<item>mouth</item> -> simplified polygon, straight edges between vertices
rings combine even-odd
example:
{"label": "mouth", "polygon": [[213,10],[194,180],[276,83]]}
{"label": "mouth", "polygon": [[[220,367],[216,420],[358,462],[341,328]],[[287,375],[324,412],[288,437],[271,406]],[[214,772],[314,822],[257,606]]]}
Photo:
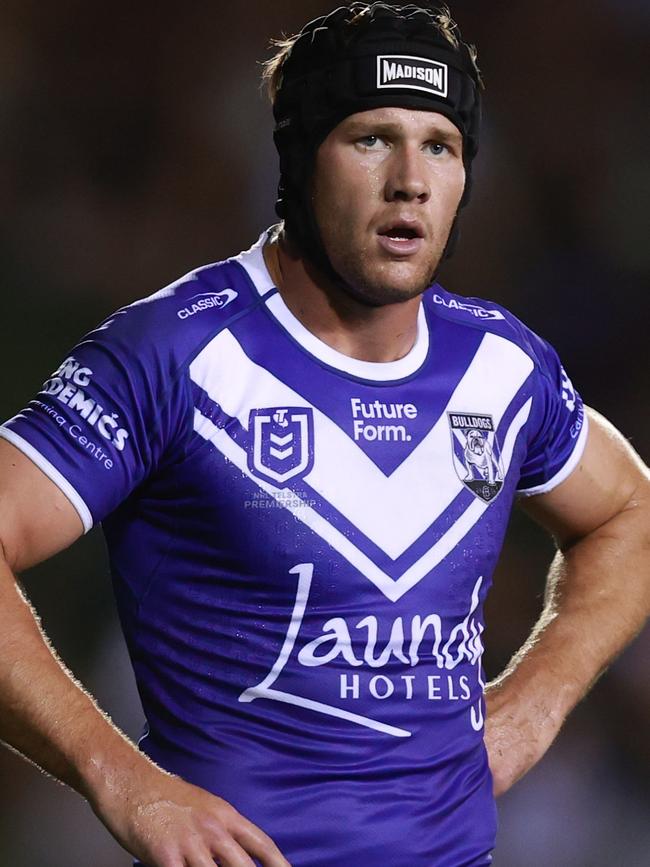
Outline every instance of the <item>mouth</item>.
{"label": "mouth", "polygon": [[376,233],[381,247],[392,256],[401,257],[411,256],[419,251],[424,241],[424,231],[422,226],[418,221],[402,220],[396,220],[381,226]]}

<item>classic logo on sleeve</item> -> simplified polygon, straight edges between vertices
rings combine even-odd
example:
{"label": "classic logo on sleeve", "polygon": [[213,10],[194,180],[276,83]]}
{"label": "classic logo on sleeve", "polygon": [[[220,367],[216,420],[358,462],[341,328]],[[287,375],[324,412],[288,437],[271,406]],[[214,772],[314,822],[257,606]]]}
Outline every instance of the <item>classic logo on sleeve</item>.
{"label": "classic logo on sleeve", "polygon": [[251,409],[249,420],[250,447],[248,453],[248,467],[254,475],[276,486],[283,485],[290,480],[305,476],[312,468],[314,459],[313,440],[313,413],[310,408],[298,407]]}
{"label": "classic logo on sleeve", "polygon": [[177,311],[177,317],[182,320],[187,319],[199,313],[215,308],[220,309],[226,306],[238,296],[237,292],[230,288],[226,288],[221,291],[209,291],[196,294],[186,299],[186,305]]}
{"label": "classic logo on sleeve", "polygon": [[453,413],[447,413],[451,432],[453,461],[457,474],[465,486],[476,496],[486,502],[492,501],[498,494],[503,486],[504,474],[499,445],[497,439],[492,415]]}
{"label": "classic logo on sleeve", "polygon": [[381,89],[390,88],[410,89],[424,91],[442,97],[447,97],[448,87],[448,65],[422,57],[402,55],[379,55],[377,59],[377,88]]}
{"label": "classic logo on sleeve", "polygon": [[435,292],[432,296],[433,302],[450,310],[456,310],[461,311],[479,319],[490,320],[504,320],[505,316],[498,310],[494,308],[488,308],[469,302],[461,302],[454,298],[446,299]]}

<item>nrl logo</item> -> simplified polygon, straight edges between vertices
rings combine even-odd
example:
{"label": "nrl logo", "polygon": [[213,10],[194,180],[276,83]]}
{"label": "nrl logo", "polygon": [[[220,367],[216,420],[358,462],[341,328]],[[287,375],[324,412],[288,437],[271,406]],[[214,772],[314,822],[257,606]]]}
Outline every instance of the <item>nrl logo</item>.
{"label": "nrl logo", "polygon": [[447,413],[451,432],[453,461],[455,469],[462,483],[476,496],[486,502],[491,502],[498,494],[503,486],[504,476],[500,450],[495,431],[495,426],[491,415]]}
{"label": "nrl logo", "polygon": [[248,452],[248,466],[251,473],[275,486],[282,486],[290,480],[305,476],[312,468],[314,459],[313,440],[313,413],[310,408],[298,407],[251,409],[249,420],[250,446]]}

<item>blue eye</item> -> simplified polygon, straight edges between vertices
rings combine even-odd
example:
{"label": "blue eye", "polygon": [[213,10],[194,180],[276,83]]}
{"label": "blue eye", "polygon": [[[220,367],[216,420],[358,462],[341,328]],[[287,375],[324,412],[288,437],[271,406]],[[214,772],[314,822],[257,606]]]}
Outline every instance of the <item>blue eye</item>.
{"label": "blue eye", "polygon": [[441,155],[447,151],[447,146],[439,143],[432,143],[430,146],[432,153],[437,156]]}

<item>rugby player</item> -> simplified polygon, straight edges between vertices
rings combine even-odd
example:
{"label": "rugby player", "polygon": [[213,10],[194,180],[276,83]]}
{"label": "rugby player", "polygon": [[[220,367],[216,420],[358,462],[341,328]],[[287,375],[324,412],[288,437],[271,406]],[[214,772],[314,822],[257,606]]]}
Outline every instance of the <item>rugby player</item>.
{"label": "rugby player", "polygon": [[[539,760],[594,679],[641,628],[648,612],[650,485],[646,469],[619,432],[582,402],[551,346],[496,303],[451,294],[434,281],[441,261],[451,253],[478,146],[481,83],[476,58],[445,10],[355,2],[311,23],[281,44],[267,67],[281,167],[278,223],[244,254],[194,271],[152,296],[120,310],[85,337],[48,378],[37,398],[0,430],[0,737],[83,795],[122,846],[149,867],[280,867],[289,863],[302,867],[477,867],[491,863],[495,836],[495,799]],[[148,724],[138,749],[117,731],[51,652],[13,576],[65,547],[100,521],[107,539],[117,602]],[[501,677],[485,689],[482,668],[483,606],[515,499],[558,541],[544,609],[530,639]]]}

